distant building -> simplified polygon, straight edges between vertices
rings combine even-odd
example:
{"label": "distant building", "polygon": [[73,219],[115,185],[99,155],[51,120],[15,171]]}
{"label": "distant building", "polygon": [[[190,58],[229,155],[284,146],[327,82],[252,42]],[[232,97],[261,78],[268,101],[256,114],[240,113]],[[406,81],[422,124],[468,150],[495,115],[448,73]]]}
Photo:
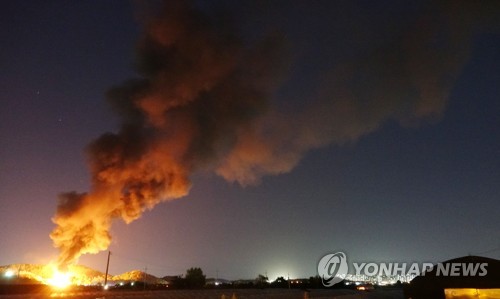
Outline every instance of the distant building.
{"label": "distant building", "polygon": [[163,280],[165,285],[171,286],[175,285],[175,283],[181,279],[182,279],[182,275],[176,275],[174,276],[165,276],[161,279]]}

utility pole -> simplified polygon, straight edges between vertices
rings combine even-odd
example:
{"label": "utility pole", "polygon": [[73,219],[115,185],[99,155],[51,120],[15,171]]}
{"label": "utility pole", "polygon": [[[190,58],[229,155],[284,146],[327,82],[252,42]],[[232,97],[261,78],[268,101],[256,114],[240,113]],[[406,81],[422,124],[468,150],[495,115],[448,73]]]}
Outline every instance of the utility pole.
{"label": "utility pole", "polygon": [[107,262],[105,276],[104,284],[104,288],[107,288],[107,280],[108,276],[109,264],[111,252],[109,250],[108,253]]}

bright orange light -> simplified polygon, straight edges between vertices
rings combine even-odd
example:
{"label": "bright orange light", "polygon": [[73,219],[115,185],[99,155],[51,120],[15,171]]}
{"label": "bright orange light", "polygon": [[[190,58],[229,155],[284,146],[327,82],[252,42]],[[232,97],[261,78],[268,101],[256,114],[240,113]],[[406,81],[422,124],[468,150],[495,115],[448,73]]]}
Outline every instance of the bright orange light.
{"label": "bright orange light", "polygon": [[47,279],[47,284],[57,288],[64,288],[68,287],[71,283],[71,274],[68,272],[64,273],[59,271],[55,269],[54,272],[53,276],[51,278]]}

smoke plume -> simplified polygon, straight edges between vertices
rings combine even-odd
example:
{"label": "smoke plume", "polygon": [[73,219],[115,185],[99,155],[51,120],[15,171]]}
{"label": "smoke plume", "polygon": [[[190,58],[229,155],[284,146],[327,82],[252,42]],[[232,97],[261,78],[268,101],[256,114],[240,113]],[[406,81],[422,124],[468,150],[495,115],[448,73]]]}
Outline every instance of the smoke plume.
{"label": "smoke plume", "polygon": [[[129,223],[139,218],[143,212],[162,202],[186,196],[191,186],[190,177],[197,169],[211,170],[228,180],[244,185],[257,183],[262,176],[288,172],[298,163],[305,152],[331,144],[351,142],[375,130],[391,119],[406,125],[438,117],[444,111],[449,93],[467,58],[468,45],[477,17],[467,21],[459,15],[465,12],[460,6],[452,11],[442,8],[425,15],[398,35],[389,43],[355,59],[344,61],[322,75],[316,92],[302,102],[307,103],[291,116],[274,106],[272,100],[280,86],[286,82],[289,60],[285,38],[279,33],[268,34],[250,45],[244,42],[232,28],[230,20],[215,20],[188,3],[167,1],[161,13],[147,22],[144,33],[138,45],[137,69],[140,76],[110,90],[106,96],[122,120],[118,133],[107,133],[92,141],[87,150],[92,186],[88,193],[71,192],[60,195],[60,202],[53,220],[56,226],[50,236],[60,252],[59,263],[61,267],[76,263],[81,254],[94,253],[107,249],[111,242],[109,230],[112,220],[117,218]],[[440,45],[434,44],[437,37]]]}

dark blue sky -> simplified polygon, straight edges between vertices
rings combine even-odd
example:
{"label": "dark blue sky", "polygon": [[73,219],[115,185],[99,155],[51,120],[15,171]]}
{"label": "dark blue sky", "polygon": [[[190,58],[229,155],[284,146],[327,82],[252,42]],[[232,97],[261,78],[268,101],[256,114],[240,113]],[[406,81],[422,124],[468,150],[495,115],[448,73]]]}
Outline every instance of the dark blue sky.
{"label": "dark blue sky", "polygon": [[[290,172],[263,177],[260,184],[244,187],[216,176],[209,166],[190,175],[194,186],[186,197],[160,204],[129,225],[115,219],[111,228],[113,257],[110,270],[113,274],[148,267],[148,272],[159,276],[184,273],[187,268],[199,265],[207,275],[229,278],[252,278],[267,271],[272,280],[277,276],[307,277],[315,274],[316,264],[325,253],[343,250],[351,261],[440,261],[469,254],[500,258],[500,100],[500,24],[483,11],[500,12],[498,5],[473,10],[443,2],[438,4],[358,1],[276,2],[269,4],[251,1],[240,4],[200,2],[195,5],[216,20],[222,6],[238,30],[244,45],[253,45],[270,32],[286,40],[283,55],[288,57],[286,70],[271,99],[271,110],[299,122],[285,122],[291,136],[305,134],[303,128],[314,130],[312,143],[303,146],[299,162]],[[84,153],[85,145],[107,131],[116,132],[120,121],[105,100],[106,90],[138,75],[134,70],[135,49],[142,32],[142,7],[121,1],[68,1],[16,2],[3,4],[0,36],[3,43],[0,53],[0,228],[0,264],[46,262],[58,256],[50,238],[59,193],[72,190],[83,192],[89,189],[90,179]],[[412,99],[418,88],[407,88],[408,82],[399,78],[416,78],[423,90],[442,87],[441,98],[424,98],[437,93],[421,93],[418,100]],[[79,262],[104,271],[105,253],[82,256]],[[355,117],[335,111],[341,97],[361,110]],[[433,113],[421,116],[412,109],[421,104]],[[431,36],[431,48],[419,49],[418,42],[428,42],[426,32]],[[441,80],[435,86],[425,80]]]}

